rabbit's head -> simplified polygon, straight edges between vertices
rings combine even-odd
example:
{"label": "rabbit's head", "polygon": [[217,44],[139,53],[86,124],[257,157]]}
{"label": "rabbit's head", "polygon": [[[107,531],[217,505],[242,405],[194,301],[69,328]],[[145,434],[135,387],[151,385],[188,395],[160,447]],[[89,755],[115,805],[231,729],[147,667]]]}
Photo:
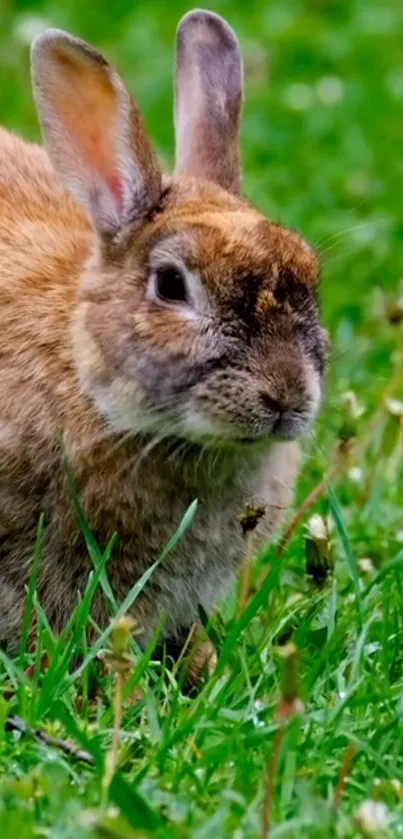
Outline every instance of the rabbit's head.
{"label": "rabbit's head", "polygon": [[197,11],[187,14],[178,27],[175,120],[177,146],[175,175],[163,177],[138,111],[121,80],[101,55],[81,41],[53,29],[38,37],[32,51],[34,91],[48,149],[57,172],[76,199],[83,205],[94,228],[94,247],[81,278],[73,325],[75,359],[82,388],[116,431],[153,432],[198,439],[248,441],[276,438],[289,440],[308,430],[320,404],[326,340],[319,323],[316,296],[318,268],[314,252],[299,236],[266,219],[240,195],[238,137],[242,98],[242,64],[235,34],[221,18],[209,12]]}

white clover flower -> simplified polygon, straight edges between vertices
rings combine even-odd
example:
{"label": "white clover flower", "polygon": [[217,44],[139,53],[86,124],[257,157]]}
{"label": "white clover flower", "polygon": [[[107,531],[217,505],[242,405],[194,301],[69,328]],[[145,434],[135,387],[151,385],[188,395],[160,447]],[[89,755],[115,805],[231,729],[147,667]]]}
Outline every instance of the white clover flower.
{"label": "white clover flower", "polygon": [[403,417],[403,401],[397,399],[391,398],[387,398],[385,401],[386,406],[388,411],[391,416],[399,417]]}
{"label": "white clover flower", "polygon": [[356,812],[355,817],[356,822],[363,835],[369,839],[380,836],[387,827],[390,820],[390,813],[388,809],[382,802],[373,800],[364,800]]}
{"label": "white clover flower", "polygon": [[50,26],[49,22],[44,18],[40,16],[31,14],[25,14],[17,17],[14,27],[14,35],[17,41],[25,45],[30,45],[35,38]]}
{"label": "white clover flower", "polygon": [[314,96],[314,92],[312,87],[305,83],[295,83],[288,86],[284,95],[284,101],[287,107],[292,110],[299,111],[306,110],[313,106]]}
{"label": "white clover flower", "polygon": [[360,558],[357,563],[359,567],[363,572],[367,574],[371,574],[375,572],[375,568],[371,559],[366,557],[362,558]]}
{"label": "white clover flower", "polygon": [[307,525],[309,535],[312,539],[316,541],[325,540],[328,538],[326,523],[323,517],[319,514],[314,514],[309,518]]}
{"label": "white clover flower", "polygon": [[361,484],[363,480],[363,470],[359,467],[351,467],[348,471],[348,476],[351,481],[356,484]]}
{"label": "white clover flower", "polygon": [[317,96],[324,105],[333,105],[340,101],[343,96],[344,90],[344,85],[340,78],[331,75],[322,77],[317,83],[316,88]]}
{"label": "white clover flower", "polygon": [[395,778],[393,778],[390,783],[392,788],[398,797],[402,797],[403,795],[403,785],[399,779]]}

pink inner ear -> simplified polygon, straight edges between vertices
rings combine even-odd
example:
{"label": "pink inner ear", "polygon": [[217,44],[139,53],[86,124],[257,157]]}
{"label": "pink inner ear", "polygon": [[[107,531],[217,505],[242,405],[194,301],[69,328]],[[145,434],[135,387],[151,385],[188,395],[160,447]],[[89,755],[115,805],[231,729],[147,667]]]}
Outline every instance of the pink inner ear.
{"label": "pink inner ear", "polygon": [[94,130],[88,137],[87,142],[82,144],[82,152],[90,166],[94,169],[98,177],[106,183],[116,202],[118,211],[121,212],[123,208],[123,188],[122,181],[119,175],[113,168],[115,161],[115,157],[112,138],[107,135],[98,136]]}
{"label": "pink inner ear", "polygon": [[113,195],[119,214],[123,208],[123,186],[122,179],[116,167],[117,158],[113,133],[113,128],[116,117],[112,106],[107,99],[102,108],[91,100],[83,100],[83,95],[76,94],[76,100],[65,107],[61,115],[65,129],[69,134],[74,145],[81,165],[93,172],[97,179],[105,184]]}
{"label": "pink inner ear", "polygon": [[120,216],[124,207],[124,176],[120,170],[120,157],[117,151],[118,138],[124,122],[120,109],[119,98],[111,72],[105,64],[76,46],[56,44],[51,51],[51,71],[46,81],[46,93],[47,107],[52,109],[52,124],[63,128],[65,139],[62,145],[55,131],[54,144],[57,150],[64,158],[66,172],[78,171],[85,191],[91,190],[95,180],[102,196],[102,186],[107,188],[116,206],[116,211]]}
{"label": "pink inner ear", "polygon": [[108,185],[116,201],[119,211],[121,212],[123,208],[123,194],[122,183],[119,177],[116,173],[112,173],[107,179]]}

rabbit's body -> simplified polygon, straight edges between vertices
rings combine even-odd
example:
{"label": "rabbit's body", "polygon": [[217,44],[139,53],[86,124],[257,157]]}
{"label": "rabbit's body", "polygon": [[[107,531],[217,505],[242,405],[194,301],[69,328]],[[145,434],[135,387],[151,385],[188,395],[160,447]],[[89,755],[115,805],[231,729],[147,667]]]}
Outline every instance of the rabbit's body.
{"label": "rabbit's body", "polygon": [[[155,627],[162,609],[166,614],[166,637],[178,638],[197,620],[199,603],[208,613],[226,589],[242,559],[243,542],[239,516],[245,504],[255,499],[267,507],[260,534],[268,537],[290,501],[298,463],[297,436],[309,428],[319,404],[325,344],[315,301],[317,266],[314,254],[298,235],[269,222],[239,196],[237,136],[240,109],[241,68],[238,48],[231,30],[215,15],[198,11],[186,17],[179,28],[177,103],[178,164],[176,177],[163,179],[136,107],[119,78],[99,54],[70,36],[52,31],[40,37],[33,50],[34,88],[52,162],[45,150],[0,132],[0,636],[13,648],[17,644],[38,519],[43,511],[45,525],[38,584],[38,596],[54,629],[62,628],[88,578],[91,564],[77,520],[61,456],[62,446],[86,518],[101,548],[117,532],[118,540],[108,566],[108,576],[118,602],[158,556],[195,497],[200,505],[190,529],[153,575],[134,607],[145,640]],[[94,618],[103,625],[108,613],[100,592],[94,600]]]}
{"label": "rabbit's body", "polygon": [[[137,608],[139,620],[150,633],[161,608],[167,613],[167,632],[188,627],[197,619],[198,602],[208,611],[231,582],[242,555],[242,536],[238,516],[246,502],[257,496],[268,504],[266,523],[269,532],[290,500],[297,462],[297,443],[281,444],[243,450],[203,447],[169,439],[153,445],[146,436],[128,438],[112,433],[79,389],[71,334],[79,277],[93,244],[93,231],[78,207],[60,185],[44,150],[0,132],[0,243],[1,265],[0,288],[0,357],[2,390],[0,438],[0,636],[9,635],[11,610],[4,607],[15,597],[13,612],[17,629],[31,562],[38,516],[44,511],[46,523],[38,595],[53,625],[60,628],[72,610],[79,591],[84,589],[91,565],[78,528],[60,457],[60,437],[76,482],[82,506],[100,545],[105,545],[115,531],[119,537],[108,571],[116,597],[121,601],[135,580],[146,570],[170,538],[190,503],[197,497],[201,505],[193,526],[174,552],[154,574]],[[105,622],[105,603],[100,596],[96,602],[95,619]]]}

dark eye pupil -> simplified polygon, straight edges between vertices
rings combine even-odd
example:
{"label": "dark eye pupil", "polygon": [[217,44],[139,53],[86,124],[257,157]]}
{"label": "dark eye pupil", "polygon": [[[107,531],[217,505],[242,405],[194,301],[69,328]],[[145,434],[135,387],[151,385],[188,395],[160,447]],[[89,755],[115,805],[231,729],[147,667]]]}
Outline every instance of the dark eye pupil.
{"label": "dark eye pupil", "polygon": [[184,279],[181,273],[178,269],[171,267],[159,268],[156,277],[156,290],[159,297],[163,300],[179,302],[187,302],[187,297],[185,283]]}

